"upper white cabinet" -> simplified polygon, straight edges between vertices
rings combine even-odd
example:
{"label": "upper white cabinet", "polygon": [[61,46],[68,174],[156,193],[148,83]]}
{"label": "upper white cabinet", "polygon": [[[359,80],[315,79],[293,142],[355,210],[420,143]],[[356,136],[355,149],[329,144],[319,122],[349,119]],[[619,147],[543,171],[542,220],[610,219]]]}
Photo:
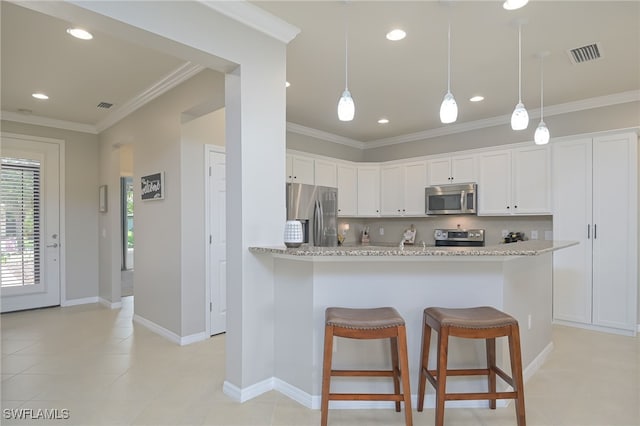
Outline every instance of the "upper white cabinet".
{"label": "upper white cabinet", "polygon": [[408,163],[382,166],[380,170],[380,214],[384,216],[424,216],[424,192],[426,184],[427,172],[426,160]]}
{"label": "upper white cabinet", "polygon": [[505,215],[520,214],[524,215],[551,214],[550,171],[550,151],[548,146],[533,146],[521,148],[486,152],[479,155],[478,206],[480,215]]}
{"label": "upper white cabinet", "polygon": [[357,166],[357,216],[379,216],[380,212],[380,165],[372,165],[370,166]]}
{"label": "upper white cabinet", "polygon": [[287,182],[307,184],[313,185],[315,181],[314,170],[314,159],[307,157],[295,155],[286,155],[286,170]]}
{"label": "upper white cabinet", "polygon": [[315,185],[322,186],[333,187],[337,187],[337,167],[336,163],[324,160],[316,159],[314,161],[314,177]]}
{"label": "upper white cabinet", "polygon": [[455,156],[439,158],[428,161],[428,185],[438,185],[458,183],[476,182],[477,178],[476,155],[459,155]]}
{"label": "upper white cabinet", "polygon": [[357,216],[357,204],[358,188],[357,171],[355,165],[341,164],[337,164],[336,169],[338,196],[338,216]]}
{"label": "upper white cabinet", "polygon": [[626,331],[631,334],[635,332],[637,325],[638,193],[637,136],[631,132],[623,134],[563,142],[554,145],[552,156],[553,202],[553,225],[554,239],[578,241],[578,245],[553,253],[553,316],[557,322]]}

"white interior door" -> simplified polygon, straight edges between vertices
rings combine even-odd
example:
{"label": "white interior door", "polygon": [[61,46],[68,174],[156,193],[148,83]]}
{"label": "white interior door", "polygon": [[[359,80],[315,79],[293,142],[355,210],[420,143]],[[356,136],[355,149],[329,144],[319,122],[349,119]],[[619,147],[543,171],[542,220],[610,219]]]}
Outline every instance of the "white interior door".
{"label": "white interior door", "polygon": [[209,264],[210,312],[210,335],[226,332],[226,313],[227,309],[226,298],[226,180],[225,162],[227,156],[221,152],[209,151],[208,156],[209,176],[208,193],[208,216],[210,235],[209,241],[210,247],[208,260]]}
{"label": "white interior door", "polygon": [[60,144],[44,141],[2,137],[0,201],[0,235],[2,259],[0,263],[1,309],[4,312],[60,305],[60,256],[61,252],[60,223]]}

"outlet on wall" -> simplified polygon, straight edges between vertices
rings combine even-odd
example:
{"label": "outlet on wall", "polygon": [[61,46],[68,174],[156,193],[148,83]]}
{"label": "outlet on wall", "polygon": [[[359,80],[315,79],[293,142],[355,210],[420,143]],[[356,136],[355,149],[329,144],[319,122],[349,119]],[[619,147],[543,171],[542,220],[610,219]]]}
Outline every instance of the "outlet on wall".
{"label": "outlet on wall", "polygon": [[536,230],[532,230],[530,234],[531,241],[532,240],[537,240],[539,238],[538,235],[538,231]]}
{"label": "outlet on wall", "polygon": [[384,235],[384,229],[385,228],[381,227],[379,229],[379,235],[382,236]]}
{"label": "outlet on wall", "polygon": [[508,236],[509,232],[508,230],[504,229],[502,231],[502,237],[504,238]]}

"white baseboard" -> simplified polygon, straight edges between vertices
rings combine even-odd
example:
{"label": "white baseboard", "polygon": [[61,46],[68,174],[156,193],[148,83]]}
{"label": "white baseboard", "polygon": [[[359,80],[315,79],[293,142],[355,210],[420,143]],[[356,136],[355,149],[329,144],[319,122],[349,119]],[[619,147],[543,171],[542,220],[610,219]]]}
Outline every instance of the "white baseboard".
{"label": "white baseboard", "polygon": [[260,395],[274,389],[274,378],[270,378],[245,388],[239,388],[225,380],[223,386],[223,393],[238,402],[243,403]]}
{"label": "white baseboard", "polygon": [[64,301],[61,304],[62,307],[66,307],[79,305],[96,303],[100,302],[98,297],[88,297],[86,298],[72,299]]}
{"label": "white baseboard", "polygon": [[99,303],[104,306],[110,309],[120,309],[122,306],[122,302],[112,302],[107,300],[103,298],[99,298]]}
{"label": "white baseboard", "polygon": [[[632,329],[628,330],[606,327],[589,324],[585,324],[581,323],[562,320],[554,319],[553,322],[554,325],[559,325],[589,330],[619,335],[632,337],[636,336],[636,330]],[[637,327],[638,329],[637,331],[640,332],[640,323]]]}
{"label": "white baseboard", "polygon": [[[321,395],[312,395],[278,378],[274,377],[257,383],[246,388],[240,388],[226,381],[223,385],[223,392],[236,401],[243,403],[271,390],[275,390],[306,407],[310,409],[321,409]],[[330,409],[394,409],[394,402],[379,401],[330,401]],[[523,379],[526,383],[542,366],[546,361],[554,348],[554,343],[550,342],[523,371]],[[471,401],[457,401],[453,400],[447,402],[447,407],[456,408],[483,408],[488,407],[488,401],[483,400]],[[424,408],[435,408],[435,394],[427,393],[424,403]],[[507,407],[513,400],[497,400],[497,408]],[[411,398],[413,406],[417,407],[417,394],[412,394]],[[508,386],[506,391],[510,391],[512,387]]]}
{"label": "white baseboard", "polygon": [[133,317],[133,322],[138,324],[163,337],[172,342],[182,346],[204,340],[208,337],[205,332],[198,333],[182,337],[171,331],[147,319],[136,314]]}
{"label": "white baseboard", "polygon": [[554,343],[550,342],[534,359],[530,364],[523,369],[523,379],[525,383],[539,370],[546,361],[551,353],[553,352],[554,347]]}

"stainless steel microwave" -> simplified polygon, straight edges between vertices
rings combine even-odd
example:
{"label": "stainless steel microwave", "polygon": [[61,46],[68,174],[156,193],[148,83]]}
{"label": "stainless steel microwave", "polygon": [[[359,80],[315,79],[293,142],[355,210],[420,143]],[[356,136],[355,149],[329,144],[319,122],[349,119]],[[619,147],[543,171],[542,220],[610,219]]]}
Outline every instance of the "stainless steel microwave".
{"label": "stainless steel microwave", "polygon": [[425,189],[425,214],[430,215],[475,214],[477,214],[477,184],[473,183],[464,183],[462,184],[455,184],[435,186],[430,186]]}

